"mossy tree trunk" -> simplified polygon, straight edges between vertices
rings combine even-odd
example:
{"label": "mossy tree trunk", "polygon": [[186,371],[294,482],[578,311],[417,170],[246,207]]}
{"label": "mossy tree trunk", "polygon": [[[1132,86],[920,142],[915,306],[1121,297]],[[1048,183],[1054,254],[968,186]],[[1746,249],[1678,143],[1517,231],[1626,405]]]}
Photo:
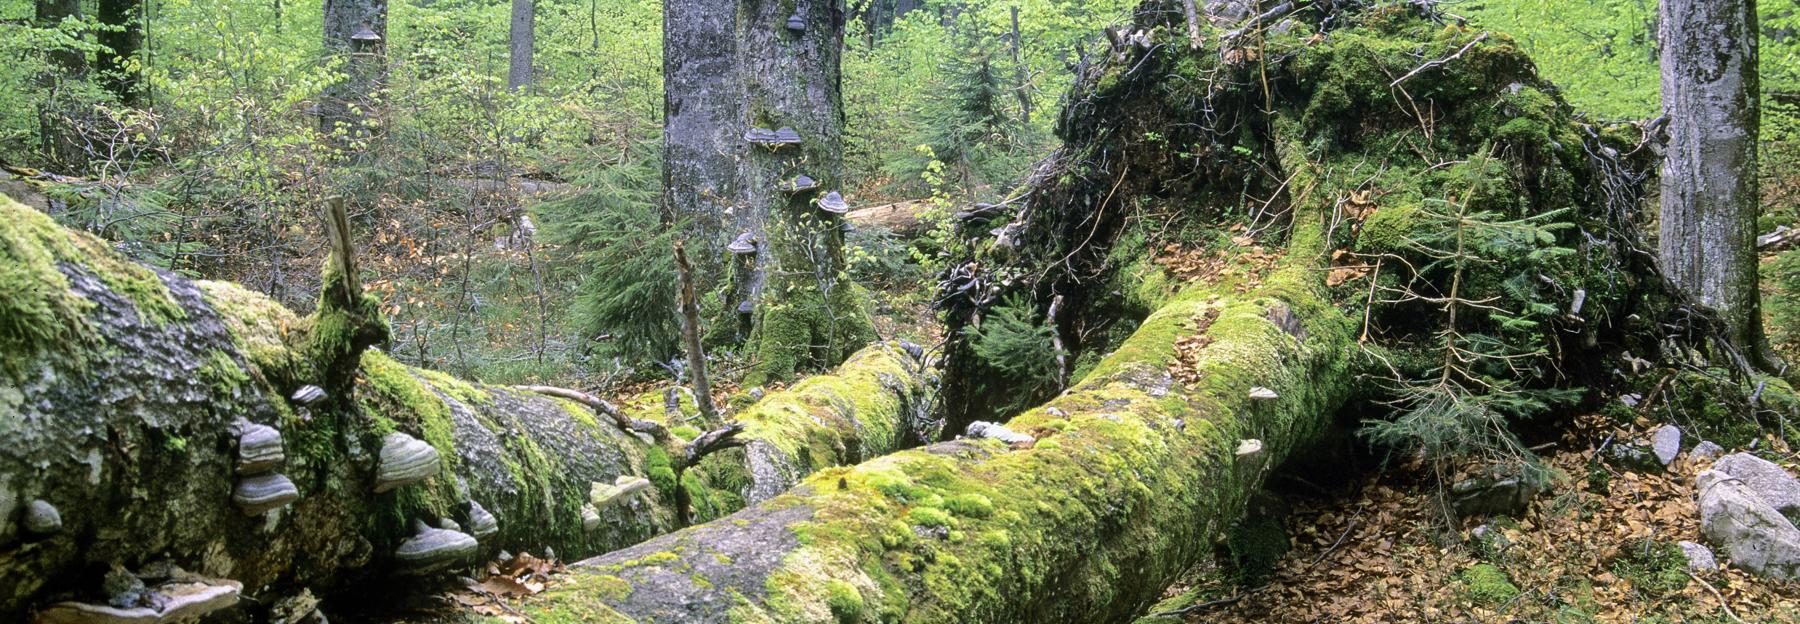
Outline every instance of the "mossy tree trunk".
{"label": "mossy tree trunk", "polygon": [[[791,378],[799,371],[831,366],[874,338],[859,290],[847,277],[843,255],[843,217],[820,208],[818,199],[841,188],[842,110],[840,63],[845,14],[842,0],[716,2],[709,0],[676,0],[665,4],[665,85],[669,117],[665,127],[666,201],[673,218],[687,220],[703,275],[702,289],[717,295],[714,336],[731,333],[717,329],[734,328],[755,362],[746,382],[752,385]],[[756,244],[753,253],[726,254],[726,243],[746,234]],[[751,138],[754,129],[772,133],[785,128],[797,132],[797,142]],[[804,175],[814,184],[796,190],[793,183]]]}
{"label": "mossy tree trunk", "polygon": [[387,0],[325,0],[323,6],[323,49],[328,58],[335,58],[342,62],[339,72],[344,76],[325,89],[319,104],[320,131],[328,134],[339,133],[346,139],[363,139],[367,130],[366,120],[378,106],[377,96],[380,82],[385,73],[385,48],[387,33]]}
{"label": "mossy tree trunk", "polygon": [[1668,126],[1667,156],[1662,174],[1659,251],[1662,268],[1674,283],[1700,302],[1721,312],[1735,346],[1748,357],[1760,358],[1764,350],[1755,241],[1759,207],[1757,143],[1760,122],[1757,13],[1754,0],[1664,0],[1660,3],[1662,99]]}
{"label": "mossy tree trunk", "polygon": [[[990,440],[958,440],[821,472],[790,492],[723,520],[685,530],[581,563],[556,589],[528,603],[527,614],[548,621],[733,622],[737,621],[1096,622],[1121,620],[1150,602],[1175,575],[1212,552],[1214,537],[1231,524],[1269,470],[1320,432],[1346,394],[1353,326],[1322,298],[1312,255],[1248,294],[1232,294],[1232,285],[1191,287],[1155,313],[1109,360],[1063,396],[1010,421],[1009,428],[1036,436],[1035,445],[1021,449]],[[1214,341],[1195,359],[1184,363],[1207,374],[1200,383],[1179,383],[1170,377],[1178,340],[1193,334],[1196,321],[1217,315],[1203,333]],[[1281,398],[1262,402],[1248,396],[1252,386],[1272,388]],[[1239,455],[1241,442],[1260,439],[1262,451]]]}
{"label": "mossy tree trunk", "polygon": [[[191,281],[124,261],[97,238],[63,229],[40,213],[0,196],[0,436],[8,442],[0,448],[0,619],[11,621],[33,606],[64,598],[94,600],[102,574],[114,563],[134,569],[165,558],[193,573],[237,580],[254,592],[330,589],[395,573],[390,556],[413,520],[453,520],[472,531],[474,502],[498,518],[498,532],[481,540],[485,552],[553,547],[564,556],[581,556],[625,546],[676,528],[675,487],[686,487],[699,519],[715,518],[785,488],[820,467],[856,461],[914,443],[926,406],[929,371],[898,344],[873,345],[838,370],[742,406],[735,416],[749,445],[706,458],[673,482],[681,445],[665,446],[626,431],[581,404],[520,390],[467,383],[436,372],[410,368],[365,345],[380,339],[378,302],[333,290],[345,283],[329,270],[320,313],[301,318],[265,297],[228,283]],[[299,498],[271,511],[248,516],[234,501],[237,428],[246,422],[274,427],[281,435],[285,458],[273,471],[290,480]],[[435,448],[439,466],[416,483],[378,494],[373,487],[385,435],[405,433]],[[593,484],[612,484],[621,476],[646,477],[658,487],[583,516]],[[661,396],[623,408],[632,417],[661,420],[678,441],[700,433],[665,416]],[[27,505],[40,499],[59,510],[63,527],[55,533],[31,532],[22,521]],[[326,397],[307,404],[288,398],[307,385],[324,385]],[[693,416],[689,399],[680,417]]]}

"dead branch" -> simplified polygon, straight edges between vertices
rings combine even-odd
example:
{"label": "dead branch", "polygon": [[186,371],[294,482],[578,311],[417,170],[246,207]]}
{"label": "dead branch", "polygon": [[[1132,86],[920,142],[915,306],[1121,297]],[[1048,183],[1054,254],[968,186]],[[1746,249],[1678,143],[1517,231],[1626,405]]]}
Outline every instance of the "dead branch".
{"label": "dead branch", "polygon": [[1447,57],[1425,63],[1391,82],[1389,86],[1392,88],[1397,86],[1425,70],[1441,66],[1460,57],[1476,45],[1487,39],[1489,33],[1483,32],[1456,52]]}
{"label": "dead branch", "polygon": [[685,254],[682,242],[676,241],[673,249],[680,286],[679,308],[691,382],[700,414],[704,422],[711,424],[719,422],[718,412],[712,402],[709,382],[706,371],[706,364],[700,336],[698,304],[693,283],[691,266]]}
{"label": "dead branch", "polygon": [[606,416],[620,429],[629,433],[643,433],[660,442],[669,438],[668,430],[662,424],[647,420],[632,418],[626,415],[615,406],[601,398],[581,391],[559,387],[528,385],[511,386],[517,390],[561,398],[571,400],[589,407],[599,414]]}

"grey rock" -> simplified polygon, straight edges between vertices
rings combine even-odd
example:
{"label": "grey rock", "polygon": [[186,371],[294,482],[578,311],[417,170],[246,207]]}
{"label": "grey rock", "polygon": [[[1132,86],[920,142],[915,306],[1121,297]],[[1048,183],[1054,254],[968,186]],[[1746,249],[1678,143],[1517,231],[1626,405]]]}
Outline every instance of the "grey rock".
{"label": "grey rock", "polygon": [[1745,481],[1713,468],[1702,473],[1696,479],[1699,496],[1702,534],[1713,544],[1719,547],[1734,565],[1756,574],[1779,580],[1800,580],[1800,531],[1773,507],[1761,499]]}
{"label": "grey rock", "polygon": [[243,428],[238,440],[236,470],[241,475],[252,475],[268,471],[278,467],[285,461],[283,442],[280,432],[272,427],[259,424],[249,424]]}
{"label": "grey rock", "polygon": [[395,432],[387,435],[383,440],[374,488],[377,493],[385,492],[422,481],[436,474],[439,470],[439,456],[437,450],[428,444],[404,433]]}
{"label": "grey rock", "polygon": [[1651,440],[1652,451],[1659,463],[1666,467],[1679,455],[1682,435],[1678,427],[1671,425],[1664,425],[1653,433]]}
{"label": "grey rock", "polygon": [[1607,463],[1624,470],[1642,473],[1655,473],[1664,471],[1665,465],[1661,463],[1651,448],[1642,444],[1630,442],[1617,442],[1608,447],[1606,452]]}
{"label": "grey rock", "polygon": [[1748,453],[1736,453],[1717,459],[1711,468],[1742,481],[1763,501],[1794,522],[1800,522],[1800,480],[1778,465]]}
{"label": "grey rock", "polygon": [[1708,572],[1717,570],[1718,565],[1712,550],[1703,545],[1689,541],[1679,541],[1677,544],[1687,558],[1689,569],[1696,572]]}
{"label": "grey rock", "polygon": [[480,541],[498,533],[498,519],[478,503],[472,500],[468,504],[468,516],[470,533]]}
{"label": "grey rock", "polygon": [[102,578],[102,592],[106,597],[109,605],[115,608],[126,609],[143,606],[152,599],[144,581],[117,563],[113,563],[109,571]]}
{"label": "grey rock", "polygon": [[469,560],[478,550],[478,542],[474,537],[459,531],[431,527],[416,519],[413,526],[415,534],[401,543],[394,552],[394,559],[403,573],[422,574],[438,571]]}
{"label": "grey rock", "polygon": [[1722,455],[1725,449],[1714,442],[1708,441],[1702,441],[1689,451],[1691,458],[1698,461],[1703,461],[1712,460]]}
{"label": "grey rock", "polygon": [[300,494],[293,482],[285,476],[278,473],[267,473],[240,478],[233,491],[232,498],[234,503],[238,505],[245,515],[254,516],[286,505],[300,498]]}
{"label": "grey rock", "polygon": [[1452,505],[1458,516],[1505,515],[1519,516],[1528,508],[1530,501],[1538,492],[1538,486],[1527,479],[1516,477],[1479,476],[1457,482],[1451,487]]}
{"label": "grey rock", "polygon": [[58,533],[63,529],[63,522],[59,512],[55,506],[41,499],[33,499],[26,507],[24,519],[24,529],[29,533],[40,536],[46,536]]}

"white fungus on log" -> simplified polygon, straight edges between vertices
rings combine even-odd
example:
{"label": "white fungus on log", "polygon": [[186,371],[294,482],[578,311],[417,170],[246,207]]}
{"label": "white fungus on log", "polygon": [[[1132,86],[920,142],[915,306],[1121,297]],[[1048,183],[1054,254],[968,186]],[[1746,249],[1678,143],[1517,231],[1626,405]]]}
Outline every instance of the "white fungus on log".
{"label": "white fungus on log", "polygon": [[300,494],[293,482],[284,475],[276,473],[265,474],[243,477],[239,479],[233,491],[232,498],[246,516],[255,516],[286,505],[300,498]]}
{"label": "white fungus on log", "polygon": [[823,210],[835,214],[846,214],[849,210],[849,205],[838,191],[830,191],[818,200],[818,205]]}
{"label": "white fungus on log", "polygon": [[583,504],[580,509],[583,529],[587,531],[592,531],[598,528],[602,522],[602,518],[596,508],[591,504]]}
{"label": "white fungus on log", "polygon": [[285,459],[282,436],[279,431],[269,426],[258,424],[249,424],[244,426],[238,438],[236,470],[239,475],[253,475],[271,470],[281,465]]}
{"label": "white fungus on log", "polygon": [[757,250],[757,244],[753,232],[743,232],[727,245],[727,250],[735,254],[754,254]]}
{"label": "white fungus on log", "polygon": [[55,506],[41,499],[33,499],[26,507],[24,519],[24,527],[27,532],[39,536],[46,536],[60,532],[64,526],[59,512]]}
{"label": "white fungus on log", "polygon": [[394,558],[403,571],[414,574],[434,572],[468,560],[478,549],[478,542],[473,536],[454,530],[430,527],[421,520],[415,519],[413,525],[414,535],[401,543],[394,552]]}
{"label": "white fungus on log", "polygon": [[294,392],[290,397],[293,402],[303,406],[311,406],[323,400],[327,396],[325,391],[320,386],[308,384],[301,387]]}
{"label": "white fungus on log", "polygon": [[380,452],[374,491],[380,493],[422,481],[439,472],[439,458],[437,450],[430,445],[404,433],[395,432],[385,436]]}
{"label": "white fungus on log", "polygon": [[986,438],[998,440],[1009,444],[1034,442],[1035,438],[1029,435],[1015,432],[999,424],[983,421],[975,421],[969,425],[965,431],[966,436],[976,438]]}
{"label": "white fungus on log", "polygon": [[625,500],[631,494],[648,488],[651,484],[646,478],[619,475],[611,485],[593,481],[590,488],[589,502],[596,509],[604,509]]}
{"label": "white fungus on log", "polygon": [[1248,398],[1256,400],[1274,400],[1278,398],[1278,394],[1271,389],[1265,387],[1257,386],[1250,389],[1248,393]]}
{"label": "white fungus on log", "polygon": [[205,615],[237,605],[243,585],[235,581],[207,579],[201,580],[185,579],[160,585],[153,589],[153,593],[161,599],[160,608],[141,606],[127,608],[75,602],[63,602],[52,605],[39,613],[36,620],[37,624],[155,624],[197,621]]}
{"label": "white fungus on log", "polygon": [[492,536],[498,532],[498,519],[477,502],[471,500],[467,502],[468,508],[469,530],[472,535],[479,540]]}

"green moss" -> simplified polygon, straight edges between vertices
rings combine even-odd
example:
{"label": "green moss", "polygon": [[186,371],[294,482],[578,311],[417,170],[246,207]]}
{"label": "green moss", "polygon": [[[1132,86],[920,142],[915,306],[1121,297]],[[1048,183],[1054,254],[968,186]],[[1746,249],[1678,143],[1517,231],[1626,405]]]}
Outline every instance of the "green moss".
{"label": "green moss", "polygon": [[1421,224],[1419,216],[1420,207],[1416,204],[1403,204],[1378,209],[1365,220],[1357,240],[1357,251],[1368,253],[1378,253],[1400,250]]}
{"label": "green moss", "polygon": [[972,518],[985,518],[992,514],[994,509],[992,501],[984,495],[972,493],[955,494],[943,500],[942,507],[947,510],[960,516]]}
{"label": "green moss", "polygon": [[1290,541],[1284,529],[1276,519],[1264,516],[1256,516],[1241,521],[1228,532],[1226,546],[1237,582],[1246,586],[1261,585],[1276,568],[1289,549]]}
{"label": "green moss", "polygon": [[1505,572],[1492,564],[1479,563],[1461,572],[1461,576],[1466,594],[1475,602],[1490,606],[1497,606],[1510,601],[1517,597],[1521,591],[1510,580]]}
{"label": "green moss", "polygon": [[1613,564],[1613,571],[1622,578],[1629,580],[1633,591],[1648,599],[1654,600],[1679,591],[1686,587],[1690,579],[1687,572],[1687,557],[1677,544],[1653,540],[1641,540],[1623,549],[1621,555]]}
{"label": "green moss", "polygon": [[927,527],[952,527],[957,525],[957,521],[948,513],[940,509],[929,507],[915,507],[907,512],[907,520],[915,525]]}
{"label": "green moss", "polygon": [[844,581],[834,579],[826,582],[827,604],[833,616],[839,624],[859,624],[864,621],[865,604],[862,596],[855,587]]}
{"label": "green moss", "polygon": [[0,353],[6,353],[6,369],[17,368],[14,359],[41,352],[72,356],[96,338],[86,316],[95,303],[73,292],[61,266],[76,266],[97,277],[106,287],[132,303],[138,316],[145,322],[160,325],[183,320],[187,314],[155,272],[113,253],[105,242],[93,236],[60,227],[51,217],[0,195]]}

